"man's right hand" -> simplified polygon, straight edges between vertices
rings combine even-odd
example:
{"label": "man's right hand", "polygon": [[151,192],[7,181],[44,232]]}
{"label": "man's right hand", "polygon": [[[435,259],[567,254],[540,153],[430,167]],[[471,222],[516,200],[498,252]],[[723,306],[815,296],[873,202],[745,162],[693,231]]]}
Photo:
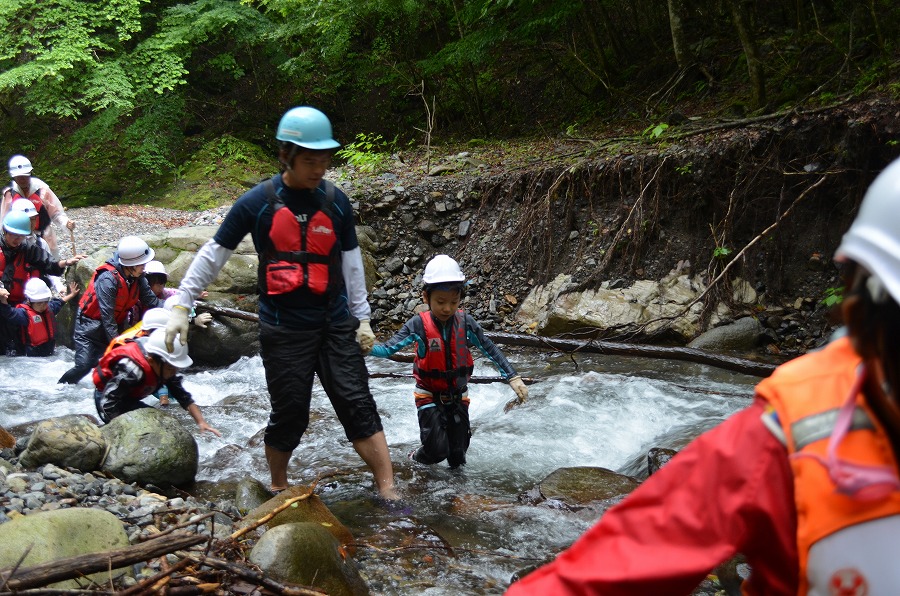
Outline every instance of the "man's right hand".
{"label": "man's right hand", "polygon": [[189,321],[188,316],[189,314],[188,309],[180,305],[175,305],[172,309],[169,321],[166,326],[166,346],[169,353],[174,352],[174,347],[175,337],[180,336],[182,344],[187,344],[188,339]]}

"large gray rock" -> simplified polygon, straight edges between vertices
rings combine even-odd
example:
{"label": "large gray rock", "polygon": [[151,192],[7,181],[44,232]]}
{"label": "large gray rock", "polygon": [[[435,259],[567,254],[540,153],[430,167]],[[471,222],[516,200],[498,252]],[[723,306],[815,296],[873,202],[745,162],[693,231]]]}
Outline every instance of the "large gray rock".
{"label": "large gray rock", "polygon": [[183,485],[194,481],[198,468],[198,446],[193,436],[174,416],[152,408],[142,408],[117,417],[100,429],[109,447],[107,458],[102,464],[101,470],[117,477],[125,482]]}
{"label": "large gray rock", "polygon": [[583,505],[594,502],[620,498],[628,494],[638,486],[639,482],[635,479],[601,467],[568,467],[555,470],[540,483],[540,493],[544,498],[561,501],[571,505]]}
{"label": "large gray rock", "polygon": [[[27,549],[31,548],[21,563],[22,568],[79,555],[112,551],[129,546],[127,534],[120,520],[110,512],[99,509],[77,507],[44,512],[18,517],[0,525],[0,568],[8,568],[17,564]],[[67,589],[78,589],[87,588],[94,583],[101,585],[109,584],[110,572],[104,571],[81,578],[50,584],[50,588]],[[111,576],[118,577],[124,573],[125,569],[114,569]]]}
{"label": "large gray rock", "polygon": [[258,565],[264,574],[278,580],[319,588],[332,596],[357,596],[370,594],[368,588],[360,575],[353,560],[343,552],[338,541],[319,523],[304,522],[283,524],[269,530],[262,536],[252,550],[249,557],[254,564]]}
{"label": "large gray rock", "polygon": [[732,323],[717,327],[701,335],[689,343],[687,347],[701,349],[718,353],[732,351],[740,352],[745,351],[750,351],[760,345],[764,330],[759,320],[753,317],[744,317]]}
{"label": "large gray rock", "polygon": [[51,463],[61,468],[72,468],[84,471],[97,470],[106,452],[107,444],[98,426],[83,416],[74,414],[41,421],[35,426],[27,445],[20,457],[20,462],[24,467],[33,468],[44,464]]}

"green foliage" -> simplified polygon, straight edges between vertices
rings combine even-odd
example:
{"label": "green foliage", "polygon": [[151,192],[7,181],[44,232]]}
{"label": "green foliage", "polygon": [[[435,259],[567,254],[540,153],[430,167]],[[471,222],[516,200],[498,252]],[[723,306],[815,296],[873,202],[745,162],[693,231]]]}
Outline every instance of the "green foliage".
{"label": "green foliage", "polygon": [[689,162],[687,163],[676,167],[675,170],[679,175],[688,175],[692,173],[693,163]]}
{"label": "green foliage", "polygon": [[388,160],[390,153],[388,147],[381,135],[358,133],[354,142],[345,145],[334,154],[362,172],[374,173],[380,169]]}
{"label": "green foliage", "polygon": [[655,140],[662,136],[669,127],[668,123],[658,123],[658,124],[649,126],[643,131],[643,135],[650,138],[651,140]]}
{"label": "green foliage", "polygon": [[733,251],[732,249],[722,246],[718,246],[713,251],[713,256],[715,259],[722,260],[726,259]]}
{"label": "green foliage", "polygon": [[824,297],[820,302],[820,304],[826,307],[830,307],[839,304],[843,301],[843,293],[845,289],[843,285],[839,287],[830,287],[825,290]]}

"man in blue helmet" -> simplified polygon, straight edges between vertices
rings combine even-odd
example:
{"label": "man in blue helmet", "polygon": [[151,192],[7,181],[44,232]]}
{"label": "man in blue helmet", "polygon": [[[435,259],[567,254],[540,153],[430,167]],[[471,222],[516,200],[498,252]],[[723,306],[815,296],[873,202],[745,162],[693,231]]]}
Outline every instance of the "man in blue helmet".
{"label": "man in blue helmet", "polygon": [[396,500],[391,462],[381,422],[369,387],[364,357],[374,345],[361,251],[358,244],[352,207],[345,193],[323,178],[335,150],[341,145],[332,138],[331,123],[324,113],[307,105],[287,110],[277,127],[281,173],[251,189],[236,201],[212,239],[202,246],[180,284],[178,300],[167,326],[167,343],[172,346],[176,336],[187,339],[189,314],[194,301],[216,276],[243,238],[250,232],[259,257],[258,275],[261,354],[272,408],[264,437],[265,453],[271,477],[271,489],[276,492],[288,487],[287,467],[291,456],[308,426],[313,377],[318,376],[351,443],[373,473],[378,494],[386,500]]}

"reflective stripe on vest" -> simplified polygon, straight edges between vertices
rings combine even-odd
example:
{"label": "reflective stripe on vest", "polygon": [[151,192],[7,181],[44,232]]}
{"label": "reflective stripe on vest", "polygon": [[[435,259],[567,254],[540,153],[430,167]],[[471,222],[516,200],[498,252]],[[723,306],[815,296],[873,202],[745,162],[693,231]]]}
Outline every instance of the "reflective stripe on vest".
{"label": "reflective stripe on vest", "polygon": [[[860,594],[859,586],[868,586],[868,595],[882,593],[873,587],[883,585],[900,586],[900,568],[892,557],[878,557],[874,551],[896,553],[898,517],[900,513],[900,490],[879,501],[863,501],[837,492],[826,467],[813,458],[800,457],[789,460],[794,478],[799,564],[800,594]],[[767,401],[773,411],[763,415],[763,421],[770,429],[776,424],[789,454],[801,451],[825,457],[836,413],[854,384],[861,360],[846,337],[831,343],[823,349],[784,364],[757,386],[757,395]],[[897,467],[890,441],[880,429],[865,401],[859,395],[851,429],[838,447],[838,456],[854,463]],[[892,545],[880,544],[888,536]]]}
{"label": "reflective stripe on vest", "polygon": [[449,337],[449,345],[446,345],[440,330],[431,312],[426,311],[419,314],[425,333],[425,358],[418,358],[418,352],[414,362],[413,373],[418,385],[435,393],[447,392],[456,393],[465,391],[474,368],[473,356],[467,345],[464,310],[458,310],[454,316],[448,323],[454,326]]}

